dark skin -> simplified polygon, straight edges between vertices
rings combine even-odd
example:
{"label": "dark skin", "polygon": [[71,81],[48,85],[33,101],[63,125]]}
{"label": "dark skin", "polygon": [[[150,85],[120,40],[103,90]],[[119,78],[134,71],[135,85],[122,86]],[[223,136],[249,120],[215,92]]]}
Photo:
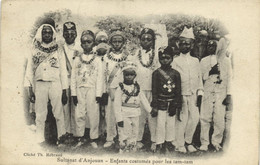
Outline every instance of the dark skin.
{"label": "dark skin", "polygon": [[112,37],[111,40],[111,44],[113,48],[116,52],[119,52],[123,46],[124,44],[124,38],[120,35],[116,35]]}
{"label": "dark skin", "polygon": [[[193,39],[181,37],[180,39],[179,37],[179,49],[182,54],[186,54],[190,52],[192,49],[194,45],[194,41]],[[197,97],[197,104],[196,102],[197,107],[200,107],[201,105],[202,97],[203,96],[199,95]]]}
{"label": "dark skin", "polygon": [[65,42],[69,45],[70,45],[74,43],[77,36],[77,34],[76,30],[66,30],[63,32],[63,36],[65,40]]}
{"label": "dark skin", "polygon": [[191,51],[192,47],[193,49],[194,42],[193,44],[193,39],[188,38],[184,38],[182,36],[179,40],[179,49],[181,53],[186,54]]}
{"label": "dark skin", "polygon": [[[159,61],[161,65],[161,69],[166,70],[171,68],[171,64],[173,60],[173,57],[171,55],[167,54],[161,54],[163,55],[159,55]],[[151,113],[150,113],[152,117],[157,117],[158,113],[158,109],[156,108],[152,108],[152,109]],[[180,113],[177,113],[177,118],[180,122],[181,121],[180,117]],[[179,110],[181,109],[177,109],[177,112],[181,111]],[[170,116],[173,114],[169,114]]]}
{"label": "dark skin", "polygon": [[140,39],[140,43],[142,48],[147,51],[148,51],[153,47],[154,41],[154,40],[151,34],[143,34]]}
{"label": "dark skin", "polygon": [[[123,71],[124,80],[124,84],[129,85],[130,85],[134,84],[134,80],[136,76],[136,74],[135,70],[131,69],[128,69]],[[124,122],[122,121],[121,121],[117,123],[119,127],[123,127],[124,126]]]}
{"label": "dark skin", "polygon": [[[94,46],[94,40],[93,36],[86,34],[87,35],[83,35],[81,38],[81,46],[83,49],[85,55],[88,55],[92,50]],[[78,103],[78,101],[77,96],[72,96],[73,102],[76,107]],[[99,103],[101,102],[101,97],[96,97],[96,102]]]}
{"label": "dark skin", "polygon": [[[42,33],[42,39],[43,43],[48,44],[52,42],[53,40],[53,31],[51,27],[49,26],[43,26]],[[32,87],[29,87],[30,102],[31,101],[33,103],[35,103],[36,98]],[[62,97],[61,101],[64,106],[67,102],[67,100],[66,89],[63,89],[62,92]]]}
{"label": "dark skin", "polygon": [[52,42],[53,40],[53,33],[54,33],[51,27],[49,26],[43,26],[42,33],[41,31],[42,37],[42,41],[43,43],[48,44]]}

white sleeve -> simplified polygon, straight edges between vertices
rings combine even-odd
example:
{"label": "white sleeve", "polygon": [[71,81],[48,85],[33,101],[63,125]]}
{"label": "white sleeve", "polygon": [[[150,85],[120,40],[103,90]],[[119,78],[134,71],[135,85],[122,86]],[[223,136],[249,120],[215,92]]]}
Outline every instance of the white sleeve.
{"label": "white sleeve", "polygon": [[76,88],[77,86],[76,81],[76,77],[77,67],[76,69],[77,64],[76,66],[77,60],[79,58],[76,57],[73,62],[72,64],[71,79],[71,85],[70,83],[71,87],[71,95],[73,96],[77,96]]}
{"label": "white sleeve", "polygon": [[207,68],[207,64],[205,60],[207,59],[202,59],[201,63],[200,61],[200,66],[202,78],[203,80],[207,80],[209,77],[209,72]]}
{"label": "white sleeve", "polygon": [[32,53],[28,58],[26,69],[25,73],[24,82],[24,87],[32,87],[33,85],[33,66],[32,68],[33,63],[32,58]]}
{"label": "white sleeve", "polygon": [[141,103],[146,111],[150,113],[152,109],[147,99],[142,91],[140,91],[139,96]]}
{"label": "white sleeve", "polygon": [[226,61],[227,65],[226,63],[227,67],[227,75],[228,73],[227,78],[227,94],[230,95],[231,95],[232,91],[232,68],[231,63],[228,58]]}
{"label": "white sleeve", "polygon": [[66,63],[64,51],[60,48],[62,47],[59,47],[60,50],[58,50],[59,55],[60,69],[60,77],[61,81],[62,89],[68,89],[68,81],[67,72]]}
{"label": "white sleeve", "polygon": [[96,65],[97,69],[97,73],[96,86],[96,97],[101,97],[103,92],[103,86],[104,82],[102,81],[104,81],[103,74],[104,76],[103,71],[102,63],[100,58],[98,58],[97,61],[97,67]]}
{"label": "white sleeve", "polygon": [[198,68],[198,74],[199,80],[198,84],[199,82],[198,87],[198,93],[196,94],[200,95],[203,95],[204,94],[203,89],[203,83],[201,74],[201,70],[199,61],[196,59],[196,65]]}
{"label": "white sleeve", "polygon": [[122,108],[122,92],[120,87],[119,87],[116,89],[114,103],[114,107],[116,122],[118,122],[123,121]]}

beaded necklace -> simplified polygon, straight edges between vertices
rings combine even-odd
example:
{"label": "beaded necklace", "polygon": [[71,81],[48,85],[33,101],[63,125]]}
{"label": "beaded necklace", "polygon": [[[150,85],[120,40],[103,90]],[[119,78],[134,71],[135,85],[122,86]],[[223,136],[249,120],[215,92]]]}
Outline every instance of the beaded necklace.
{"label": "beaded necklace", "polygon": [[47,48],[42,46],[40,42],[41,41],[36,41],[35,45],[35,49],[36,48],[43,52],[47,53],[51,53],[57,50],[58,48],[58,44],[56,44],[53,46]]}
{"label": "beaded necklace", "polygon": [[125,61],[127,57],[128,56],[124,54],[121,58],[118,59],[114,57],[114,53],[110,52],[111,53],[108,53],[107,57],[109,58],[107,59],[118,62]]}
{"label": "beaded necklace", "polygon": [[142,66],[147,68],[151,67],[151,66],[153,63],[154,58],[155,54],[154,49],[152,49],[152,54],[151,56],[149,52],[149,62],[146,64],[143,63],[141,53],[141,49],[140,49],[138,54],[138,58]]}
{"label": "beaded necklace", "polygon": [[80,61],[85,64],[91,64],[95,58],[97,56],[93,55],[93,57],[88,61],[82,59],[83,53],[80,57]]}
{"label": "beaded necklace", "polygon": [[119,85],[124,94],[125,94],[129,97],[126,98],[125,103],[127,103],[130,98],[130,97],[134,96],[138,96],[138,95],[140,91],[140,87],[138,83],[136,82],[134,83],[134,87],[133,92],[132,90],[129,94],[129,90],[128,92],[124,87],[123,83],[119,83]]}

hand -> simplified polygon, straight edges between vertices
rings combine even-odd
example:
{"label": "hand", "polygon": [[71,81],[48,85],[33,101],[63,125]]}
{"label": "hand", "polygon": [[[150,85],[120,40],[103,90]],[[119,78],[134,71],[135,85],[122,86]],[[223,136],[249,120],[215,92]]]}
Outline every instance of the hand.
{"label": "hand", "polygon": [[65,105],[67,104],[67,100],[68,100],[66,92],[66,89],[63,89],[62,96],[62,104]]}
{"label": "hand", "polygon": [[157,117],[158,113],[158,110],[156,108],[152,108],[152,111],[150,113],[152,117]]}
{"label": "hand", "polygon": [[96,103],[100,104],[102,99],[100,98],[102,97],[96,97]]}
{"label": "hand", "polygon": [[171,108],[169,108],[168,112],[170,117],[174,116],[175,114],[176,116],[176,112],[177,108],[173,107]]}
{"label": "hand", "polygon": [[73,102],[76,107],[78,103],[78,101],[77,96],[72,96]]}
{"label": "hand", "polygon": [[182,121],[180,115],[181,117],[181,108],[177,108],[176,110],[176,114],[177,120],[181,122]]}
{"label": "hand", "polygon": [[219,67],[218,69],[218,64],[217,64],[213,66],[209,72],[209,75],[220,74]]}
{"label": "hand", "polygon": [[231,95],[227,95],[225,99],[223,100],[222,104],[226,106],[228,106],[231,102]]}
{"label": "hand", "polygon": [[198,95],[197,98],[197,103],[196,104],[199,109],[201,106],[202,99],[202,95]]}
{"label": "hand", "polygon": [[117,123],[118,125],[118,127],[124,127],[124,123],[125,122],[121,121]]}
{"label": "hand", "polygon": [[31,103],[35,103],[36,98],[32,88],[33,87],[29,87],[29,95],[30,101]]}

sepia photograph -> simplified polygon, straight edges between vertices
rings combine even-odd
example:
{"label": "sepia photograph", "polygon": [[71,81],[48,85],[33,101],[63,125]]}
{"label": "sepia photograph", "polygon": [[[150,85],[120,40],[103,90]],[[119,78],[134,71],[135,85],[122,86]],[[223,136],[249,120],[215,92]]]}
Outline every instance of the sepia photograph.
{"label": "sepia photograph", "polygon": [[126,1],[112,0],[80,1],[24,0],[20,1],[4,0],[1,5],[1,137],[0,164],[98,164],[102,165],[113,164],[223,164],[258,164],[259,160],[259,25],[259,2],[255,1],[196,1]]}

